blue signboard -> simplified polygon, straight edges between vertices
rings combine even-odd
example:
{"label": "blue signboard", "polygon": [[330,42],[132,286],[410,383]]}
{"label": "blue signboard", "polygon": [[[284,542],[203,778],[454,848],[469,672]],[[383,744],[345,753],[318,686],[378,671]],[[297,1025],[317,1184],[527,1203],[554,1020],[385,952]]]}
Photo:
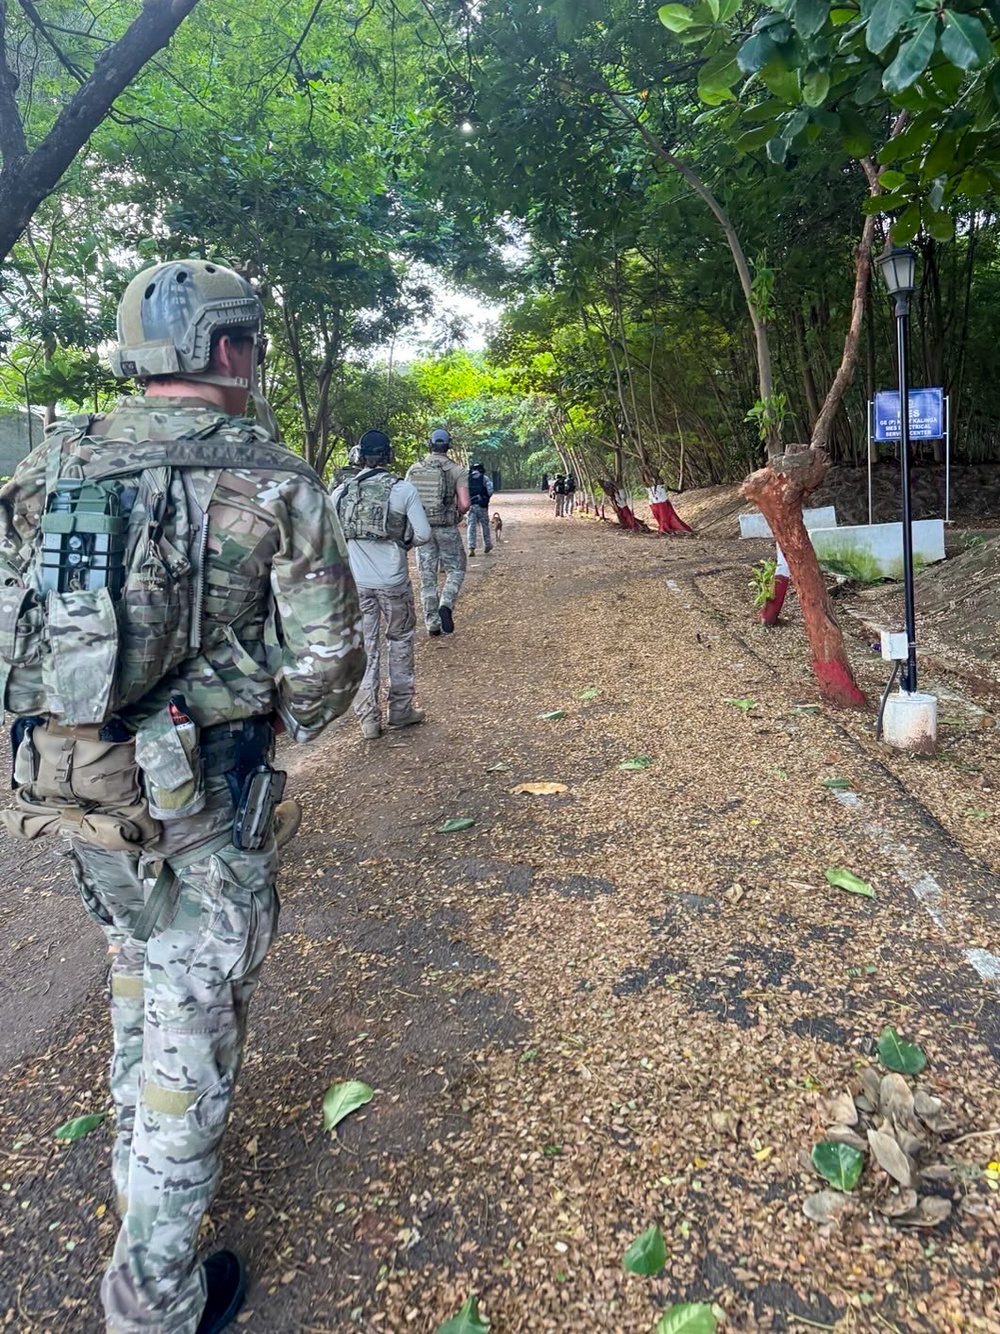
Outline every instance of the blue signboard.
{"label": "blue signboard", "polygon": [[[909,434],[910,440],[928,440],[941,439],[945,437],[943,389],[939,388],[911,389],[908,396],[908,414]],[[874,439],[879,442],[896,441],[900,440],[900,397],[898,391],[882,391],[876,393],[874,403]]]}

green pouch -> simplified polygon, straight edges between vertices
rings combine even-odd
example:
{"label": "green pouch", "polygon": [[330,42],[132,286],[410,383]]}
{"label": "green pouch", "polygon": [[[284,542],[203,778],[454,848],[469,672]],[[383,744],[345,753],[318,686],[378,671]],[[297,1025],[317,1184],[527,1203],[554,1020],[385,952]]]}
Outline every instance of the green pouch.
{"label": "green pouch", "polygon": [[48,689],[51,708],[62,725],[72,726],[102,724],[114,709],[119,636],[117,617],[111,594],[106,587],[96,589],[49,593],[46,606],[50,654],[43,664],[43,680]]}
{"label": "green pouch", "polygon": [[204,808],[206,797],[198,730],[193,724],[176,725],[171,716],[169,707],[165,707],[141,724],[136,733],[136,762],[143,774],[150,813],[156,819],[166,821],[193,815]]}

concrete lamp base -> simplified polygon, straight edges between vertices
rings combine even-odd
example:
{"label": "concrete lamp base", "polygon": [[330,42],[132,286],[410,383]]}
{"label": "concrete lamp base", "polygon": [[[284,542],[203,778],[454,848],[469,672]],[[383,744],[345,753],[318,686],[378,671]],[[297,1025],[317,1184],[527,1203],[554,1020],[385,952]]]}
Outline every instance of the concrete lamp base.
{"label": "concrete lamp base", "polygon": [[937,698],[929,693],[899,691],[889,696],[886,702],[883,718],[883,739],[896,749],[919,756],[933,756],[936,752],[937,716]]}

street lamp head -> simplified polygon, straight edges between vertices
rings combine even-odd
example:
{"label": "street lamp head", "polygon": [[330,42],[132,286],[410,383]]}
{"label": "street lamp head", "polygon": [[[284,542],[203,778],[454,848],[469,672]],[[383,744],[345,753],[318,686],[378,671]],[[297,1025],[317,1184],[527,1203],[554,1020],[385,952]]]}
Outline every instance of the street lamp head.
{"label": "street lamp head", "polygon": [[879,266],[889,296],[893,298],[906,297],[914,291],[915,283],[916,252],[910,246],[895,246],[890,242],[876,261]]}

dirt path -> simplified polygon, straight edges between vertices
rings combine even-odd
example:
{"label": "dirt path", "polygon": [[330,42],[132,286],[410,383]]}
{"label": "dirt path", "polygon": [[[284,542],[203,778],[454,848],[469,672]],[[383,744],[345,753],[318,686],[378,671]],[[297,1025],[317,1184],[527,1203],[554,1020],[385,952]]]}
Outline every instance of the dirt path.
{"label": "dirt path", "polygon": [[[578,1330],[646,1334],[671,1301],[717,1301],[735,1330],[999,1331],[997,1198],[981,1169],[1000,1153],[1000,1134],[955,1147],[959,1184],[953,1217],[931,1233],[897,1228],[864,1205],[827,1236],[802,1215],[802,1200],[819,1185],[801,1163],[823,1128],[817,1104],[854,1078],[887,1023],[928,1051],[927,1083],[965,1132],[996,1127],[1000,1016],[995,982],[998,767],[990,701],[958,701],[934,766],[891,758],[870,739],[870,717],[842,718],[814,709],[800,626],[770,634],[748,623],[745,553],[735,541],[637,539],[583,518],[557,523],[539,496],[502,496],[503,547],[472,563],[453,638],[421,643],[418,691],[431,719],[423,728],[364,744],[350,721],[286,757],[308,815],[283,872],[283,924],[251,1022],[251,1045],[228,1143],[227,1172],[206,1240],[243,1248],[257,1278],[242,1327],[252,1334],[432,1330],[476,1290],[495,1333]],[[52,899],[30,895],[27,873],[0,929],[4,980],[24,939],[49,1008],[8,988],[0,993],[0,1035],[9,1040],[0,1132],[0,1329],[96,1334],[99,1271],[114,1232],[104,1129],[68,1149],[54,1145],[51,1129],[73,1114],[103,1108],[107,1048],[100,967],[55,861],[44,860]],[[320,1125],[322,1091],[342,1077],[368,1080],[377,1096],[331,1140]],[[667,1268],[655,1279],[622,1272],[625,1246],[654,1221],[667,1239]],[[874,901],[832,890],[822,873],[844,866],[875,886]],[[532,798],[510,790],[532,779],[565,783],[565,794]],[[862,660],[863,684],[874,695],[883,664]],[[453,815],[476,820],[464,833],[435,833]],[[640,755],[654,763],[628,772],[620,763]],[[849,779],[849,792],[824,788],[826,778]]]}

